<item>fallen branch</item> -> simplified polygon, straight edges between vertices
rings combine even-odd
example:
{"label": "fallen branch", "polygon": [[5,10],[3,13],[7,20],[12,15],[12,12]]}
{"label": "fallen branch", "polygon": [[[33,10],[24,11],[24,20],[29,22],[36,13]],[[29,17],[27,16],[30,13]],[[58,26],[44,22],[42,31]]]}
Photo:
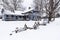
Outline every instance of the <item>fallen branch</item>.
{"label": "fallen branch", "polygon": [[[28,30],[26,29],[33,30],[31,29],[37,30],[40,25],[47,25],[45,24],[41,24],[38,22],[34,22],[36,23],[32,26],[34,27],[27,27],[26,23],[23,28],[19,29],[18,27],[13,31],[11,31],[17,33],[20,32]],[[12,35],[11,33],[10,35]]]}

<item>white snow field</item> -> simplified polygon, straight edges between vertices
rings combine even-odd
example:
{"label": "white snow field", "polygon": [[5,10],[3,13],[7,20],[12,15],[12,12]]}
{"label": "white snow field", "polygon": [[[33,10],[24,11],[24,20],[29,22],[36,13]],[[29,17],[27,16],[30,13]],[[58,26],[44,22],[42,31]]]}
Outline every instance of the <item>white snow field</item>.
{"label": "white snow field", "polygon": [[18,28],[22,27],[22,29],[24,25],[26,22],[27,26],[32,27],[35,21],[1,21],[0,19],[0,40],[60,40],[60,18],[55,18],[57,19],[53,22],[51,22],[45,26],[40,26],[39,29],[35,30],[29,30],[21,32],[16,34],[17,33],[13,33],[12,37],[11,35],[8,35],[14,30],[15,30],[16,27],[20,27]]}

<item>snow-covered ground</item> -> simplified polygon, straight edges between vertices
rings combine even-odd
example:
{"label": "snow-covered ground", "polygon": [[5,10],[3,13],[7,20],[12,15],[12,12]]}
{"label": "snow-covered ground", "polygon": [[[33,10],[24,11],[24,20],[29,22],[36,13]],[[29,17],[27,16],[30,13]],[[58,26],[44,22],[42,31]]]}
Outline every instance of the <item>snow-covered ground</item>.
{"label": "snow-covered ground", "polygon": [[26,22],[27,26],[32,27],[35,21],[1,21],[0,19],[0,40],[60,40],[60,18],[56,18],[56,20],[55,21],[50,23],[50,24],[45,25],[47,26],[40,26],[40,28],[36,30],[29,30],[21,32],[16,34],[17,33],[13,33],[13,35],[12,36],[8,35],[17,27],[20,27],[18,28],[22,27],[22,29],[24,25]]}
{"label": "snow-covered ground", "polygon": [[[0,40],[60,40],[60,18],[56,18],[56,20],[54,22],[51,22],[50,24],[47,24],[46,26],[40,26],[40,28],[36,30],[27,30],[27,31],[24,31],[16,34],[16,33],[13,33],[13,35],[12,36],[9,35],[12,31],[15,30],[16,27],[19,27],[19,28],[22,27],[23,29],[25,23],[27,24],[27,26],[32,27],[34,24],[35,21],[3,21],[0,19]],[[24,1],[23,5],[26,7],[26,11],[28,9],[28,7],[32,7],[32,4],[29,4],[32,3],[32,0],[29,1],[27,0]],[[26,2],[28,2],[26,3]],[[27,4],[27,3],[29,3]],[[29,5],[27,6],[27,5]],[[30,1],[31,1],[31,2]],[[1,14],[1,13],[0,13]]]}

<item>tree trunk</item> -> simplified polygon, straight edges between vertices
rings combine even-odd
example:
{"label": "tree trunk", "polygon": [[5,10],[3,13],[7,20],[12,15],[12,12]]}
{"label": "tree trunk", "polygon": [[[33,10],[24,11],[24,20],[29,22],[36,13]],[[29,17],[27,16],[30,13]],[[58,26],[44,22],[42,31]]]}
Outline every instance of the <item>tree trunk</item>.
{"label": "tree trunk", "polygon": [[49,12],[49,20],[50,22],[52,17],[51,14],[53,14]]}
{"label": "tree trunk", "polygon": [[49,15],[49,19],[48,17],[49,21],[51,21],[53,12],[53,0],[50,0],[49,4],[50,3],[49,11],[50,9]]}

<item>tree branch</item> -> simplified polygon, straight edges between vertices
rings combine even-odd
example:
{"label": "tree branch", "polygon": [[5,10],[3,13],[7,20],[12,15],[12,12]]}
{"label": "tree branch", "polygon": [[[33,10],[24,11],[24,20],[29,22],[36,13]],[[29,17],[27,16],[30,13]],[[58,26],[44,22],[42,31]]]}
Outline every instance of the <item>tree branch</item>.
{"label": "tree branch", "polygon": [[55,4],[55,5],[53,9],[54,10],[57,8],[60,1],[60,0]]}

